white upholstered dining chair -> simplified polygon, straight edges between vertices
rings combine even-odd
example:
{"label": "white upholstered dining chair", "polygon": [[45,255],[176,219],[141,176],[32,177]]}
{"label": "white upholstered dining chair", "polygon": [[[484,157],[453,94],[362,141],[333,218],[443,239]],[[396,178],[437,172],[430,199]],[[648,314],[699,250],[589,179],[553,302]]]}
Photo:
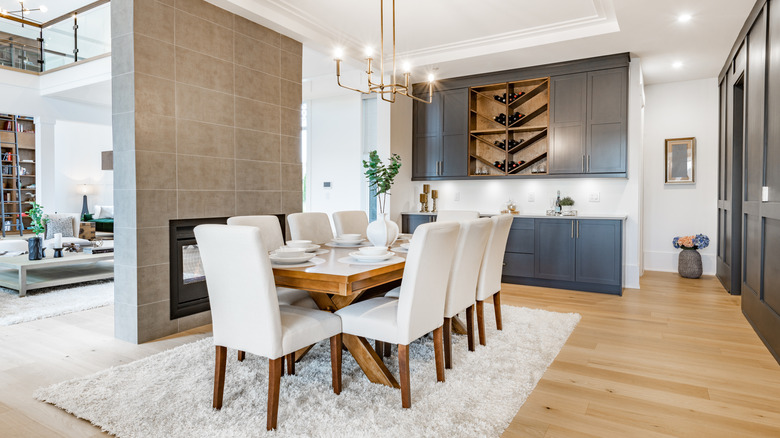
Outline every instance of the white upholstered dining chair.
{"label": "white upholstered dining chair", "polygon": [[332,214],[334,224],[337,236],[340,236],[344,234],[360,234],[364,239],[366,236],[366,231],[368,224],[368,217],[365,211],[359,210],[355,211],[339,211]]}
{"label": "white upholstered dining chair", "polygon": [[475,220],[460,222],[460,228],[451,272],[448,281],[444,312],[444,346],[445,368],[451,368],[451,333],[452,319],[461,312],[466,311],[468,348],[470,352],[475,350],[474,336],[473,312],[475,301],[475,292],[482,263],[493,223],[489,217]]}
{"label": "white upholstered dining chair", "polygon": [[446,288],[459,228],[458,222],[439,223],[422,224],[415,231],[404,269],[399,298],[378,297],[350,305],[336,312],[342,319],[343,333],[374,339],[386,343],[398,344],[398,355],[403,408],[411,407],[409,356],[409,343],[433,331],[437,380],[444,382],[443,333],[442,327]]}
{"label": "white upholstered dining chair", "polygon": [[[228,218],[227,225],[234,225],[253,226],[260,230],[261,239],[265,247],[269,250],[274,250],[285,245],[281,227],[278,217],[271,215],[255,215],[251,216],[237,216]],[[279,304],[286,305],[293,305],[317,309],[318,307],[307,291],[296,289],[277,287],[277,292]]]}
{"label": "white upholstered dining chair", "polygon": [[479,217],[479,211],[455,210],[441,210],[437,212],[436,222],[443,222],[454,221],[459,222],[478,219]]}
{"label": "white upholstered dining chair", "polygon": [[476,293],[476,309],[479,334],[479,343],[486,346],[483,303],[487,298],[493,298],[497,330],[502,330],[502,320],[500,302],[501,279],[502,275],[505,250],[513,218],[509,213],[491,217],[493,225],[481,267]]}
{"label": "white upholstered dining chair", "polygon": [[317,212],[305,212],[303,213],[294,213],[287,216],[290,234],[292,240],[309,240],[316,244],[322,244],[327,243],[333,240],[333,232],[331,226],[330,220],[327,213]]}
{"label": "white upholstered dining chair", "polygon": [[261,239],[260,230],[255,227],[206,224],[197,226],[194,230],[206,278],[212,319],[214,344],[216,348],[213,407],[221,410],[225,381],[227,347],[269,358],[269,378],[267,416],[267,430],[276,429],[283,357],[325,339],[330,338],[331,350],[332,384],[335,393],[339,394],[341,390],[341,319],[330,312],[278,304],[270,260]]}

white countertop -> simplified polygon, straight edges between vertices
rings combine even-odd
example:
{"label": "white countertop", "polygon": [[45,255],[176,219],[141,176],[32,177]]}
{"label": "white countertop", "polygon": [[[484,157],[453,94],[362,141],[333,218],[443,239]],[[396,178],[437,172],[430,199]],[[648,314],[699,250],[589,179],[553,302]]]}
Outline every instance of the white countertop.
{"label": "white countertop", "polygon": [[[574,216],[550,216],[543,214],[521,214],[512,215],[517,218],[527,218],[531,219],[535,218],[546,219],[600,219],[623,220],[627,220],[627,215],[623,214],[581,214]],[[418,212],[402,212],[402,214],[413,215],[435,215],[438,213],[432,212],[426,212],[422,213]],[[496,212],[480,212],[480,216],[490,216],[500,214]]]}

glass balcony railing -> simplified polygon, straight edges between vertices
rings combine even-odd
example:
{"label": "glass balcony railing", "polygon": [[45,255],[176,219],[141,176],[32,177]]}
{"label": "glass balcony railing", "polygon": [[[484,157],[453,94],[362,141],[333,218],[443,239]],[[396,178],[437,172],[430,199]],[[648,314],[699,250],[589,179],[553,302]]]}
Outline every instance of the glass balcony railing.
{"label": "glass balcony railing", "polygon": [[24,27],[17,21],[10,21],[7,16],[0,15],[0,65],[30,71],[41,72],[68,65],[68,64],[109,53],[111,49],[110,2],[107,1],[89,9],[74,11],[44,23],[26,21]]}

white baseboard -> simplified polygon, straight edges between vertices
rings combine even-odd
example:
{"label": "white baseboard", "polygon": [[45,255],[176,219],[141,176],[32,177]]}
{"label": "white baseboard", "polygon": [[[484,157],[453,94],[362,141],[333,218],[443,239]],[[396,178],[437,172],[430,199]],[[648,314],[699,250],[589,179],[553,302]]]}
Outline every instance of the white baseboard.
{"label": "white baseboard", "polygon": [[[673,272],[678,272],[678,264],[679,250],[673,251],[644,251],[644,269],[652,271]],[[714,275],[716,272],[716,254],[702,254],[703,275]]]}

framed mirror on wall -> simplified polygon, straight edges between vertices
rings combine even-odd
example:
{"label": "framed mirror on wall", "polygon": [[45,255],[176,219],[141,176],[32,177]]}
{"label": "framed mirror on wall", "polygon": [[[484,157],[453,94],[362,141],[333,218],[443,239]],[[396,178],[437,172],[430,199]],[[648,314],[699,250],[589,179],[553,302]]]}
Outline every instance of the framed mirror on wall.
{"label": "framed mirror on wall", "polygon": [[666,162],[665,171],[665,184],[695,184],[695,176],[694,172],[695,166],[695,137],[685,138],[665,139],[665,158]]}

